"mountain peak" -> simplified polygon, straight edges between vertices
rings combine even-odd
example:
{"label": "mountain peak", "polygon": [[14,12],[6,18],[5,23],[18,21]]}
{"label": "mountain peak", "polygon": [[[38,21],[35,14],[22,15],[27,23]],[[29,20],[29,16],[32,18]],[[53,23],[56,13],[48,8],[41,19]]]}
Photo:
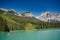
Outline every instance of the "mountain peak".
{"label": "mountain peak", "polygon": [[2,12],[9,11],[7,9],[1,8],[0,7],[0,11],[4,11]]}
{"label": "mountain peak", "polygon": [[18,16],[22,16],[22,15],[13,9],[9,10],[8,12],[13,14],[14,15]]}
{"label": "mountain peak", "polygon": [[14,10],[12,9],[7,12],[14,14],[16,14],[18,13]]}
{"label": "mountain peak", "polygon": [[32,17],[33,16],[31,12],[25,12],[23,15],[27,17]]}
{"label": "mountain peak", "polygon": [[40,15],[42,16],[45,16],[50,14],[50,12],[48,11],[44,12]]}
{"label": "mountain peak", "polygon": [[13,12],[17,12],[13,9],[10,9],[9,11]]}
{"label": "mountain peak", "polygon": [[46,22],[48,21],[51,22],[51,20],[56,21],[60,21],[60,16],[59,18],[60,13],[59,15],[55,13],[49,12],[44,12],[40,15],[39,19]]}
{"label": "mountain peak", "polygon": [[42,13],[46,14],[49,14],[51,12],[47,11]]}

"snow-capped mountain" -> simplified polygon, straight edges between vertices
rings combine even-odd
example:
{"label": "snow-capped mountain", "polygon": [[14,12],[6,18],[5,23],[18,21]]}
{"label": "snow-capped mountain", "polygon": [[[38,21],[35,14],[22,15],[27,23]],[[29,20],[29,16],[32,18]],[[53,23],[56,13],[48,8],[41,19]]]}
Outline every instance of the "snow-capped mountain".
{"label": "snow-capped mountain", "polygon": [[23,15],[26,17],[33,17],[32,13],[30,12],[25,12]]}
{"label": "snow-capped mountain", "polygon": [[17,12],[13,9],[12,9],[8,11],[8,13],[12,13],[14,15],[19,16],[23,16],[21,14]]}
{"label": "snow-capped mountain", "polygon": [[2,8],[1,9],[0,7],[0,12],[4,12],[9,10]]}
{"label": "snow-capped mountain", "polygon": [[60,14],[58,13],[57,13],[47,12],[49,11],[41,13],[42,14],[38,17],[36,17],[30,12],[25,12],[22,14],[19,13],[13,9],[9,10],[2,8],[0,8],[0,12],[8,12],[9,15],[14,15],[19,16],[26,17],[30,18],[28,17],[33,18],[34,17],[35,18],[45,22],[60,22]]}
{"label": "snow-capped mountain", "polygon": [[48,12],[45,12],[41,14],[39,18],[41,20],[45,22],[59,22],[60,20],[60,14]]}
{"label": "snow-capped mountain", "polygon": [[14,10],[12,9],[7,12],[14,14],[15,15],[17,15],[17,12]]}

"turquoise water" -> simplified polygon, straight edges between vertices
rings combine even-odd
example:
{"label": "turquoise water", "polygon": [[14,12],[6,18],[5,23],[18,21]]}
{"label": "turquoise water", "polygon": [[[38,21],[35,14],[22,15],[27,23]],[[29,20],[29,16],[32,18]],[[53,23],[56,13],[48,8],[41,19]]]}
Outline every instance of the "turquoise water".
{"label": "turquoise water", "polygon": [[29,31],[17,31],[8,33],[4,32],[0,33],[0,40],[60,40],[60,29],[52,29],[48,30],[41,30]]}

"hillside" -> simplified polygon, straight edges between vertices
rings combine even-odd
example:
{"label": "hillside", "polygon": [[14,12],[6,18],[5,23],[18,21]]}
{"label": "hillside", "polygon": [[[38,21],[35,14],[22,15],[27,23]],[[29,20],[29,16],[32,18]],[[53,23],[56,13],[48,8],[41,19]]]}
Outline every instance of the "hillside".
{"label": "hillside", "polygon": [[[57,23],[51,22],[50,24],[49,22],[44,22],[44,21],[39,20],[33,16],[31,16],[32,14],[28,16],[26,16],[27,14],[25,14],[25,16],[23,15],[22,16],[18,16],[18,13],[16,13],[16,15],[14,15],[15,14],[14,10],[13,12],[12,11],[9,12],[9,11],[3,11],[3,10],[2,11],[0,10],[0,30],[3,30],[3,31],[9,31],[10,30],[10,31],[13,31],[13,30],[34,30],[34,29],[45,29],[45,28],[60,28],[60,22]],[[31,17],[30,17],[31,16]]]}

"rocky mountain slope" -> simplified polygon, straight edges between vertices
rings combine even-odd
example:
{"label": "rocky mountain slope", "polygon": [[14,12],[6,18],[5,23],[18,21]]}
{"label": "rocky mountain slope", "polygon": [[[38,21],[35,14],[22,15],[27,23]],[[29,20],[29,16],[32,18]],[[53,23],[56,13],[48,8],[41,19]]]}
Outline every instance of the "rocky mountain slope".
{"label": "rocky mountain slope", "polygon": [[60,22],[60,14],[48,12],[45,12],[41,14],[39,18],[41,21],[48,22]]}

